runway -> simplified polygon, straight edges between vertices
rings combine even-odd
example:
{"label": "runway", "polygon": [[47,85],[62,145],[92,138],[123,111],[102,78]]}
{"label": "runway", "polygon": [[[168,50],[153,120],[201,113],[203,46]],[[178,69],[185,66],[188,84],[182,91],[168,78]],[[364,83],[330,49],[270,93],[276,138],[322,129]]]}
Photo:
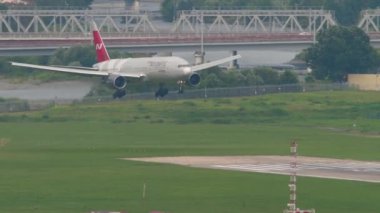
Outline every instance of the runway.
{"label": "runway", "polygon": [[[128,160],[134,160],[147,162],[166,163],[175,164],[193,167],[228,170],[263,173],[287,175],[291,174],[294,171],[290,164],[294,159],[287,156],[224,156],[222,157],[171,157],[149,158],[141,158],[125,159]],[[299,176],[334,179],[380,183],[380,162],[370,162],[350,160],[330,159],[326,158],[304,157],[297,157],[297,164],[296,171],[298,176]]]}

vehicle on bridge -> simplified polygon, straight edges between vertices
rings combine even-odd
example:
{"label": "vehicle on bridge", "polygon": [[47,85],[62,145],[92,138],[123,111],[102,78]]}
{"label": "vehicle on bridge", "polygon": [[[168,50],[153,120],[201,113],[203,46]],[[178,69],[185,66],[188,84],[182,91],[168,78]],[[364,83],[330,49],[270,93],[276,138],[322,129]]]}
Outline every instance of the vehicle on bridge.
{"label": "vehicle on bridge", "polygon": [[159,87],[155,94],[156,98],[163,97],[168,94],[168,89],[164,87],[166,81],[177,81],[179,87],[177,92],[183,93],[185,83],[191,86],[195,86],[199,84],[201,79],[198,72],[221,64],[235,60],[236,60],[242,56],[237,55],[210,62],[196,65],[191,65],[189,62],[182,58],[174,56],[166,57],[150,57],[136,58],[114,59],[110,59],[108,52],[95,22],[93,20],[93,39],[97,57],[97,63],[90,67],[56,66],[50,66],[38,65],[14,62],[10,62],[14,66],[27,67],[37,69],[86,75],[99,76],[103,77],[108,84],[112,85],[115,89],[114,98],[121,98],[126,95],[127,79],[139,79],[143,81],[151,80],[159,82]]}

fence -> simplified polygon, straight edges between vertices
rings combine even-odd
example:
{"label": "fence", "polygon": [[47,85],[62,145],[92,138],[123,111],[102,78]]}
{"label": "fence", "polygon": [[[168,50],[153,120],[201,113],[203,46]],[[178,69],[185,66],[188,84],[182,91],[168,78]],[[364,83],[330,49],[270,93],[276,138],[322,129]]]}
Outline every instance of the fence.
{"label": "fence", "polygon": [[[258,86],[243,87],[223,88],[210,88],[188,90],[181,94],[176,93],[178,92],[172,91],[162,99],[168,100],[191,99],[220,98],[237,97],[256,96],[269,94],[276,93],[285,93],[308,92],[318,91],[339,90],[345,90],[349,88],[348,84],[344,83],[336,83],[332,84],[302,84],[280,85]],[[150,100],[154,99],[154,92],[146,92],[144,93],[132,93],[127,95],[122,101],[137,100]],[[92,98],[86,98],[80,101],[85,103],[102,102],[107,102],[113,100],[111,97],[96,97]]]}
{"label": "fence", "polygon": [[[302,84],[282,85],[260,86],[225,88],[208,88],[187,90],[183,95],[173,91],[163,98],[165,100],[201,99],[214,98],[242,97],[253,96],[257,96],[275,93],[288,93],[307,92],[337,90],[345,90],[349,88],[348,84],[342,83],[337,83],[333,84]],[[4,100],[0,101],[0,112],[19,112],[46,109],[56,105],[69,104],[77,103],[78,104],[83,103],[87,104],[103,102],[109,102],[114,100],[109,96],[96,97],[86,98],[80,100],[43,100],[37,101],[15,100]],[[154,92],[146,92],[144,93],[130,93],[119,101],[144,100],[154,100]]]}

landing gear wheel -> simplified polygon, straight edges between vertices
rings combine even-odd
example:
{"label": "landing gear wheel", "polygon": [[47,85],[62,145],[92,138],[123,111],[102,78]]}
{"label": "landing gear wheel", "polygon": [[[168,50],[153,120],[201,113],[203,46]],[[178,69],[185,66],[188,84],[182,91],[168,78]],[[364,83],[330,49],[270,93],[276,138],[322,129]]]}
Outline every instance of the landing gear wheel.
{"label": "landing gear wheel", "polygon": [[178,86],[178,94],[183,94],[184,92],[184,86],[185,82],[183,81],[179,81],[177,82]]}
{"label": "landing gear wheel", "polygon": [[126,94],[126,90],[116,90],[113,95],[114,100],[115,99],[119,99],[125,96]]}
{"label": "landing gear wheel", "polygon": [[157,92],[156,90],[155,97],[157,98],[161,97],[161,98],[168,94],[168,89],[166,88],[160,88]]}
{"label": "landing gear wheel", "polygon": [[163,83],[162,85],[161,83],[159,88],[155,93],[155,97],[157,98],[161,97],[161,98],[167,95],[168,93],[168,89],[163,86]]}
{"label": "landing gear wheel", "polygon": [[180,87],[178,91],[179,94],[183,94],[184,92],[184,91],[183,87]]}

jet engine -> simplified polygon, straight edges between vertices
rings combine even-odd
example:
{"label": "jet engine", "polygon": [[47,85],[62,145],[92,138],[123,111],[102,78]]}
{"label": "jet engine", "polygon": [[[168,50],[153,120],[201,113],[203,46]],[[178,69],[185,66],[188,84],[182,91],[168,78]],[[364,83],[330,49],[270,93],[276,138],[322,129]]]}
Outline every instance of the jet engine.
{"label": "jet engine", "polygon": [[201,78],[199,74],[195,73],[192,73],[189,77],[187,81],[189,85],[193,86],[197,86],[200,82]]}
{"label": "jet engine", "polygon": [[112,84],[113,87],[119,90],[120,90],[124,89],[127,85],[126,79],[124,77],[116,75],[110,75],[107,80],[108,83]]}

